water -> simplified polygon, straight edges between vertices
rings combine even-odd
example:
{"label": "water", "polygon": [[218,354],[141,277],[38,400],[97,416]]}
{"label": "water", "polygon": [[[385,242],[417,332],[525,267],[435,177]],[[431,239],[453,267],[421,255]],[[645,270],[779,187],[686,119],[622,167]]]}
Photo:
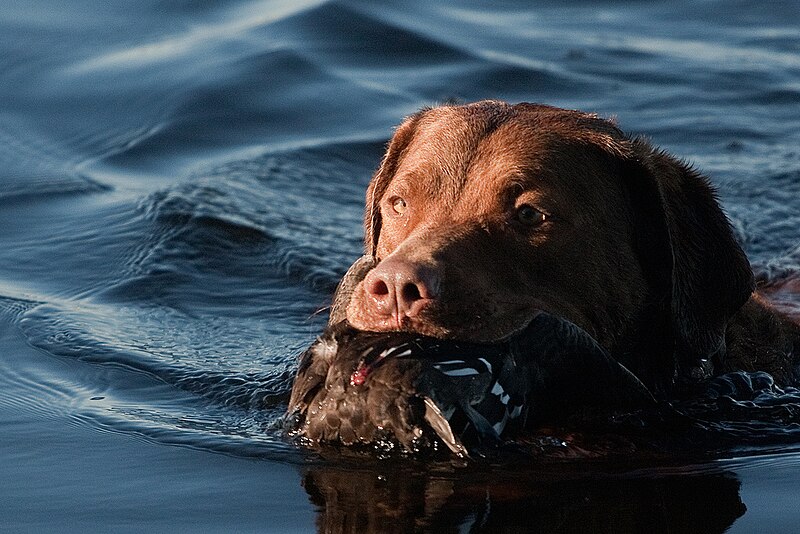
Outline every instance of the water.
{"label": "water", "polygon": [[[3,3],[0,14],[0,524],[9,531],[76,530],[264,531],[411,530],[678,531],[793,532],[800,518],[795,505],[800,455],[777,417],[756,429],[770,439],[670,458],[479,467],[370,460],[332,452],[323,457],[299,450],[281,436],[273,424],[285,406],[296,356],[323,326],[328,297],[347,266],[360,253],[362,195],[393,125],[420,107],[450,98],[536,101],[615,115],[624,129],[649,135],[655,143],[691,160],[712,176],[760,277],[795,276],[800,268],[800,12],[797,2],[543,2],[343,2],[316,1],[136,2],[84,0],[62,3],[34,1]],[[793,295],[784,295],[787,307],[800,306]]]}

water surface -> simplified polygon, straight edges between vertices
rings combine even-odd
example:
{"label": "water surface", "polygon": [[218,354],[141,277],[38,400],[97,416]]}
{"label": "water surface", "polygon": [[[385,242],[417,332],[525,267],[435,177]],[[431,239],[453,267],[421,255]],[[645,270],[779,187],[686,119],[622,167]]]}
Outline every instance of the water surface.
{"label": "water surface", "polygon": [[800,456],[791,439],[743,444],[691,458],[481,468],[324,456],[299,450],[281,436],[274,422],[284,410],[297,355],[323,326],[328,299],[339,277],[360,252],[363,193],[393,126],[410,112],[446,99],[532,101],[596,111],[694,163],[711,176],[760,277],[796,276],[800,261],[800,9],[795,1],[615,2],[396,2],[332,1],[130,2],[82,0],[61,4],[36,0],[4,5],[0,13],[0,476],[0,525],[11,530],[250,530],[282,532],[323,530],[580,531],[605,528],[617,531],[792,532],[800,521],[794,490],[800,478]]}

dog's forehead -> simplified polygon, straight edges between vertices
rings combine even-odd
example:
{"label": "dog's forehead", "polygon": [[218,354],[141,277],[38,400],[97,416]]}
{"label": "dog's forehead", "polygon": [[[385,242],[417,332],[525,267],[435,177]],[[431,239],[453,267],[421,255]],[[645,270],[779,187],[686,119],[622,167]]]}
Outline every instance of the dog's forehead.
{"label": "dog's forehead", "polygon": [[582,195],[581,189],[597,187],[596,180],[602,179],[597,171],[598,163],[589,147],[609,144],[611,137],[604,129],[613,130],[614,125],[593,116],[552,108],[519,111],[513,107],[484,107],[475,109],[470,107],[438,108],[430,111],[422,118],[398,168],[397,176],[404,180],[413,181],[415,186],[443,201],[453,204],[466,201],[476,205],[499,202],[509,190],[547,190],[566,197]]}
{"label": "dog's forehead", "polygon": [[418,123],[413,138],[406,151],[399,170],[407,170],[423,177],[437,178],[453,180],[463,177],[468,170],[480,145],[502,121],[508,119],[500,114],[468,113],[464,108],[437,108],[427,112]]}

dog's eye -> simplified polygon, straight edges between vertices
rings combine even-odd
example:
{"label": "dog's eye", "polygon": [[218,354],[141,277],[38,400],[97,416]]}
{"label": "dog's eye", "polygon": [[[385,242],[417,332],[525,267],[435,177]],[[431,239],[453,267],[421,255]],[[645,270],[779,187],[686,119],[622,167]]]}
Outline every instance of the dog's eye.
{"label": "dog's eye", "polygon": [[517,211],[517,220],[527,226],[537,226],[541,224],[545,221],[546,217],[542,212],[529,205],[526,204],[519,207]]}
{"label": "dog's eye", "polygon": [[401,215],[406,211],[407,207],[405,200],[399,197],[395,197],[391,202],[392,208],[396,214]]}

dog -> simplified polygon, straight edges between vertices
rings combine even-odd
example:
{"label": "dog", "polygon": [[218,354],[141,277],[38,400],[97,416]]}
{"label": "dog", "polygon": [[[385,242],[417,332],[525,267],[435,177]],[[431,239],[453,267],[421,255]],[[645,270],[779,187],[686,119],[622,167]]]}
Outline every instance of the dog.
{"label": "dog", "polygon": [[652,392],[665,395],[716,375],[736,370],[769,372],[778,384],[796,384],[800,378],[800,321],[775,309],[756,288],[752,269],[705,175],[640,138],[626,135],[613,122],[588,113],[535,104],[485,101],[427,108],[407,118],[395,132],[366,192],[365,247],[377,263],[354,288],[343,313],[354,328],[374,332],[409,332],[432,337],[495,344],[520,332],[541,312],[564,318],[590,334],[603,349],[643,381]]}

